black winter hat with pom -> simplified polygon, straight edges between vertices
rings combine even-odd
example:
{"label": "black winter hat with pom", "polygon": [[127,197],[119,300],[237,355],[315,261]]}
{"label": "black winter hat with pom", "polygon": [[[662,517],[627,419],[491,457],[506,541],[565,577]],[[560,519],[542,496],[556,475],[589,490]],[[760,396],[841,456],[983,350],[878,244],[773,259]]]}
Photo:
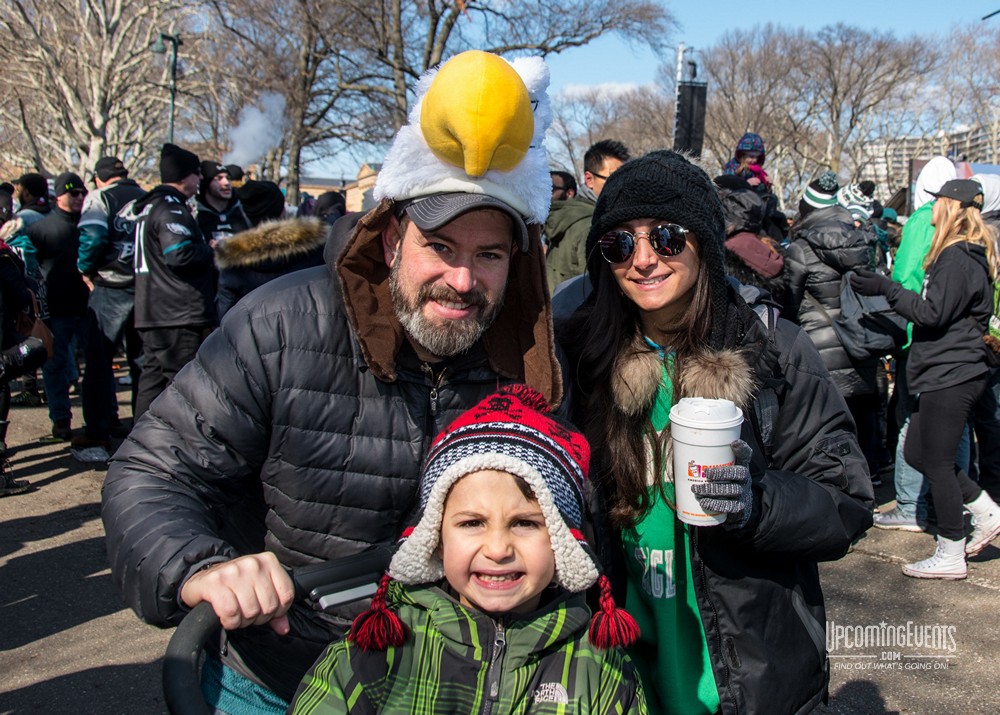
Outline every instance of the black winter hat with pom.
{"label": "black winter hat with pom", "polygon": [[723,209],[716,187],[706,173],[681,154],[667,150],[657,150],[625,163],[609,177],[597,201],[586,246],[588,271],[594,285],[598,285],[597,272],[609,269],[610,265],[603,257],[598,246],[600,237],[624,222],[640,218],[651,218],[677,224],[691,231],[697,243],[700,261],[707,263],[709,276],[712,283],[712,324],[711,347],[717,349],[723,347],[728,300],[724,264],[725,219]]}

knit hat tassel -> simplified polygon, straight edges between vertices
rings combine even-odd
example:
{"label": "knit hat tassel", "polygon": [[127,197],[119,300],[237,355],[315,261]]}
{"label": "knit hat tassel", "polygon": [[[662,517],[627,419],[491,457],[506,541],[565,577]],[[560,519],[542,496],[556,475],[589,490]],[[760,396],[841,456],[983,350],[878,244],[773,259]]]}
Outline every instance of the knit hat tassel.
{"label": "knit hat tassel", "polygon": [[406,639],[405,627],[398,615],[387,606],[386,597],[391,577],[387,572],[382,578],[368,610],[358,615],[353,622],[348,639],[364,651],[385,651],[389,646],[397,647],[402,645]]}
{"label": "knit hat tassel", "polygon": [[631,645],[637,640],[640,634],[639,626],[632,616],[623,609],[617,607],[612,595],[610,583],[606,576],[602,574],[598,581],[601,591],[599,602],[601,608],[592,618],[589,634],[590,642],[596,647],[603,650],[614,647],[622,647]]}

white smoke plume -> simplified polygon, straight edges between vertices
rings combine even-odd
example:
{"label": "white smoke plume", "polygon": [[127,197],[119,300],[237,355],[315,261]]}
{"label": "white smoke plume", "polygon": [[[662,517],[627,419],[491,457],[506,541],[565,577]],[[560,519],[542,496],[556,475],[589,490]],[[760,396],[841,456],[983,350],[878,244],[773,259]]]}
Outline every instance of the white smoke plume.
{"label": "white smoke plume", "polygon": [[256,104],[244,108],[240,113],[238,125],[230,132],[231,150],[222,157],[222,163],[248,166],[261,160],[269,150],[277,146],[281,139],[285,124],[284,112],[286,103],[284,97],[275,93],[263,93]]}

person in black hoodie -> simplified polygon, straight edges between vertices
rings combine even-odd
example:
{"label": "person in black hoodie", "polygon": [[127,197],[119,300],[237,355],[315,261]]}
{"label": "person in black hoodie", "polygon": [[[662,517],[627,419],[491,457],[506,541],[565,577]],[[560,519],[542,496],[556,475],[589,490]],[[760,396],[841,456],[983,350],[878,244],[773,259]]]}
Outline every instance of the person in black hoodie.
{"label": "person in black hoodie", "polygon": [[41,276],[40,295],[43,305],[47,306],[47,323],[53,334],[53,355],[44,363],[42,370],[53,437],[60,440],[69,440],[71,436],[71,411],[69,390],[72,379],[72,345],[75,337],[83,344],[84,328],[89,292],[77,267],[79,247],[79,222],[86,192],[84,182],[78,175],[68,172],[59,175],[55,181],[56,205],[49,216],[28,227],[25,233],[33,245]]}
{"label": "person in black hoodie", "polygon": [[[941,187],[931,216],[935,230],[925,264],[926,274],[921,293],[911,292],[889,278],[865,270],[850,279],[855,290],[866,295],[885,295],[893,309],[914,324],[906,378],[911,391],[919,397],[912,415],[904,451],[906,462],[924,474],[929,482],[938,519],[937,549],[930,558],[903,566],[903,573],[916,578],[961,579],[967,576],[966,556],[980,553],[1000,532],[1000,507],[955,464],[960,437],[973,405],[983,392],[989,377],[988,348],[982,340],[993,308],[993,283],[1000,272],[996,235],[982,221],[983,190],[977,182],[970,180],[950,180]],[[974,533],[966,543],[963,516],[963,503],[973,514]]]}
{"label": "person in black hoodie", "polygon": [[199,158],[193,153],[169,143],[163,145],[160,161],[161,184],[136,201],[135,210],[137,216],[135,258],[136,283],[135,322],[143,341],[143,363],[135,409],[136,421],[147,410],[151,402],[166,388],[183,366],[193,359],[199,347],[215,325],[213,251],[206,241],[186,202],[197,193],[202,177]]}
{"label": "person in black hoodie", "polygon": [[202,161],[201,166],[202,177],[196,204],[196,218],[203,235],[210,245],[221,244],[236,234],[251,227],[252,223],[246,214],[233,188],[228,167],[216,161]]}

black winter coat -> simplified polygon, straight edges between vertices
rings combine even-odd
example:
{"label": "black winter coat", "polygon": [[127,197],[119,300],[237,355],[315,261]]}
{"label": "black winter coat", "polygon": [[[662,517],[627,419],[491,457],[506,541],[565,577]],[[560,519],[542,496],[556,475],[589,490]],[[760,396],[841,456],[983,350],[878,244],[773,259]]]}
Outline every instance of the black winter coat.
{"label": "black winter coat", "polygon": [[994,293],[984,247],[962,242],[946,247],[927,270],[921,294],[907,290],[893,281],[886,294],[891,306],[901,315],[913,323],[913,336],[906,368],[908,388],[912,393],[948,388],[971,380],[989,371],[986,359],[986,346],[982,340],[993,308]]}
{"label": "black winter coat", "polygon": [[209,206],[202,196],[199,196],[196,206],[196,219],[204,237],[207,242],[215,241],[224,242],[253,226],[246,214],[238,198],[234,196],[224,210],[220,212]]}
{"label": "black winter coat", "polygon": [[856,362],[847,354],[832,327],[832,320],[839,315],[841,278],[848,271],[871,267],[872,255],[867,235],[854,227],[852,215],[839,205],[813,211],[792,228],[793,240],[785,254],[785,273],[788,285],[783,317],[799,324],[811,338],[834,382],[845,398],[876,392],[876,359]]}
{"label": "black winter coat", "polygon": [[215,246],[215,259],[219,274],[216,308],[220,320],[236,302],[248,293],[283,274],[323,264],[323,250],[331,228],[323,221],[314,217],[262,223]]}
{"label": "black winter coat", "polygon": [[[104,487],[102,510],[113,577],[125,600],[145,621],[162,626],[177,624],[185,612],[177,600],[180,587],[190,574],[207,564],[266,549],[291,568],[358,553],[372,544],[394,544],[416,502],[420,466],[433,438],[457,416],[503,384],[527,380],[557,405],[562,401],[562,379],[545,299],[544,264],[536,229],[531,254],[514,254],[505,305],[495,324],[468,353],[432,366],[417,359],[392,312],[379,231],[393,208],[388,202],[361,218],[351,214],[335,225],[327,265],[287,275],[267,284],[233,308],[191,361],[144,415],[111,462]],[[229,632],[225,662],[290,700],[306,671],[330,641],[341,637],[362,603],[325,617],[300,604],[290,610],[291,636],[279,637],[267,626]],[[334,268],[343,240],[336,232],[353,230],[353,238]],[[509,321],[530,333],[505,329]]]}
{"label": "black winter coat", "polygon": [[[772,333],[748,306],[738,306],[740,342],[728,351],[706,354],[688,362],[680,381],[690,389],[684,395],[727,396],[745,407],[741,438],[753,448],[751,463],[754,509],[749,526],[739,531],[718,527],[696,527],[689,529],[695,590],[720,699],[721,712],[727,715],[762,713],[810,713],[825,697],[829,675],[825,638],[826,615],[816,562],[839,559],[872,524],[874,501],[867,465],[857,441],[851,416],[804,331],[781,319]],[[609,531],[606,519],[598,517],[600,557],[621,596],[625,577],[618,530]],[[766,385],[777,398],[777,413],[769,418],[762,397]],[[639,359],[660,360],[647,349]],[[600,474],[603,466],[594,464],[590,472]],[[669,452],[664,467],[672,474]],[[639,394],[649,391],[633,382]]]}

